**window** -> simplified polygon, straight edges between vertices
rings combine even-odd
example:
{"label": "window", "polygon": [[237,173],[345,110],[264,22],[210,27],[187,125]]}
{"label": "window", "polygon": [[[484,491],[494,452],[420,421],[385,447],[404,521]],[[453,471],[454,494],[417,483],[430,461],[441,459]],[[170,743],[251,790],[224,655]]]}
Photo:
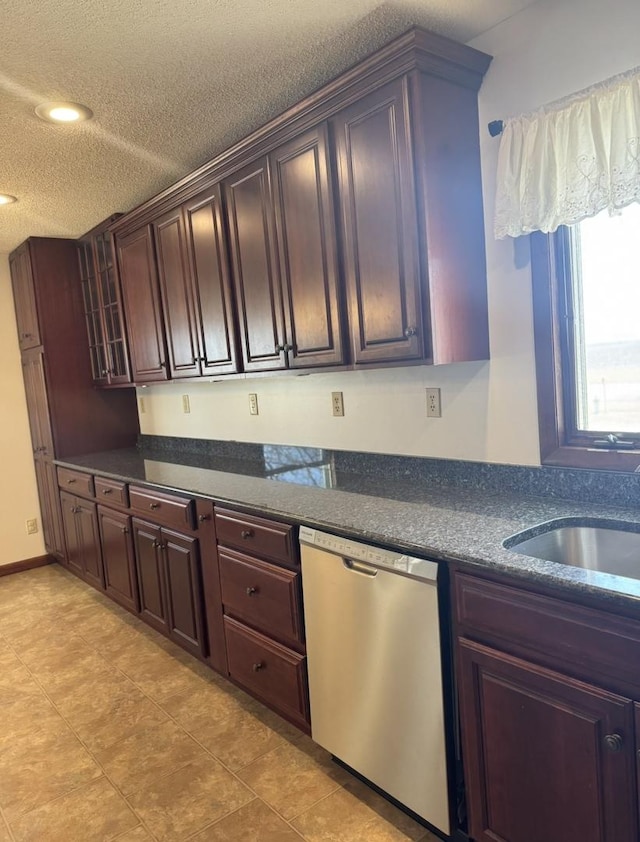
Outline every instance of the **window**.
{"label": "window", "polygon": [[634,471],[640,464],[640,205],[632,204],[614,218],[603,212],[574,226],[561,228],[555,235],[533,234],[532,239],[532,261],[541,452],[542,463]]}

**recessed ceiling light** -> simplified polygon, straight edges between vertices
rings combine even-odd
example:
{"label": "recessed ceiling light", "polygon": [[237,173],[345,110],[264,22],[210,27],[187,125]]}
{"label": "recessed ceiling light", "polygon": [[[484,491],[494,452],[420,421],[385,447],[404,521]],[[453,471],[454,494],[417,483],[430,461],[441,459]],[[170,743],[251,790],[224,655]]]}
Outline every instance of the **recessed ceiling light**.
{"label": "recessed ceiling light", "polygon": [[37,116],[44,120],[55,123],[68,123],[79,122],[91,119],[93,112],[87,107],[80,104],[69,102],[49,102],[39,105],[35,110]]}
{"label": "recessed ceiling light", "polygon": [[14,195],[0,193],[0,205],[4,205],[13,203],[17,201],[17,197],[13,196]]}

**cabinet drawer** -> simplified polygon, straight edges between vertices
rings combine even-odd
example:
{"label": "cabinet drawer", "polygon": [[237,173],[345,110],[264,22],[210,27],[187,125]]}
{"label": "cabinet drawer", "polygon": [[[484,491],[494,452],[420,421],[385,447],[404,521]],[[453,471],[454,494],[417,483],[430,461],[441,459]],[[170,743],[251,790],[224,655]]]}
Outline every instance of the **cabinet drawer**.
{"label": "cabinet drawer", "polygon": [[131,486],[129,492],[131,509],[158,523],[179,529],[193,530],[194,526],[194,501],[188,498],[170,495],[137,487]]}
{"label": "cabinet drawer", "polygon": [[299,724],[308,724],[308,689],[305,657],[271,640],[226,616],[224,620],[227,649],[229,672],[233,679],[280,712]]}
{"label": "cabinet drawer", "polygon": [[127,485],[122,482],[105,478],[95,477],[95,495],[107,505],[111,504],[124,507],[128,507],[128,500]]}
{"label": "cabinet drawer", "polygon": [[540,595],[463,574],[456,574],[454,586],[454,598],[460,634],[517,654],[524,654],[544,665],[558,668],[572,675],[617,686],[622,682],[633,685],[640,685],[637,665],[640,661],[640,623],[602,611],[573,604],[560,599]]}
{"label": "cabinet drawer", "polygon": [[94,496],[94,480],[92,475],[79,471],[58,467],[57,470],[58,483],[59,487],[67,490],[74,494],[92,497]]}
{"label": "cabinet drawer", "polygon": [[225,611],[277,638],[299,644],[303,641],[301,608],[300,603],[300,574],[229,550],[220,549],[219,554],[221,589]]}
{"label": "cabinet drawer", "polygon": [[274,561],[297,566],[299,563],[297,547],[295,543],[295,528],[291,525],[251,516],[216,507],[215,512],[216,531],[219,543],[268,558]]}

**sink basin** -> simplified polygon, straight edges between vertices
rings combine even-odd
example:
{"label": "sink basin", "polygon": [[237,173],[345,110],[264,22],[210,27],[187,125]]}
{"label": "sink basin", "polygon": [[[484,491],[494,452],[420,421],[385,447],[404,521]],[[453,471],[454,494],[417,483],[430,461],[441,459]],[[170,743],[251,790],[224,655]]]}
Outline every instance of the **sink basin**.
{"label": "sink basin", "polygon": [[566,518],[545,523],[511,537],[503,542],[504,546],[516,553],[540,559],[606,573],[640,579],[640,524],[628,522],[590,518]]}

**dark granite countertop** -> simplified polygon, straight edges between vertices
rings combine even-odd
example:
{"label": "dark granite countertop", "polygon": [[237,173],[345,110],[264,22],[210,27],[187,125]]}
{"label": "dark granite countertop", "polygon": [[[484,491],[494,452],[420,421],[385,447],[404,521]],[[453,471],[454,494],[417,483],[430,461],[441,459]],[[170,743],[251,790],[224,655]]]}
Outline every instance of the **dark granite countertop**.
{"label": "dark granite countertop", "polygon": [[58,464],[122,480],[209,497],[217,501],[272,516],[438,560],[458,561],[568,593],[578,594],[640,616],[640,580],[548,562],[517,554],[503,547],[503,541],[511,535],[555,518],[604,518],[627,521],[640,526],[640,510],[637,505],[609,505],[593,501],[578,501],[520,493],[510,487],[505,493],[491,487],[463,487],[459,475],[451,486],[441,479],[432,482],[428,472],[421,477],[411,470],[398,470],[398,457],[377,457],[375,469],[357,470],[358,461],[336,458],[336,453],[307,448],[250,445],[240,454],[231,447],[190,452],[168,445],[161,447],[112,451],[56,460]]}

